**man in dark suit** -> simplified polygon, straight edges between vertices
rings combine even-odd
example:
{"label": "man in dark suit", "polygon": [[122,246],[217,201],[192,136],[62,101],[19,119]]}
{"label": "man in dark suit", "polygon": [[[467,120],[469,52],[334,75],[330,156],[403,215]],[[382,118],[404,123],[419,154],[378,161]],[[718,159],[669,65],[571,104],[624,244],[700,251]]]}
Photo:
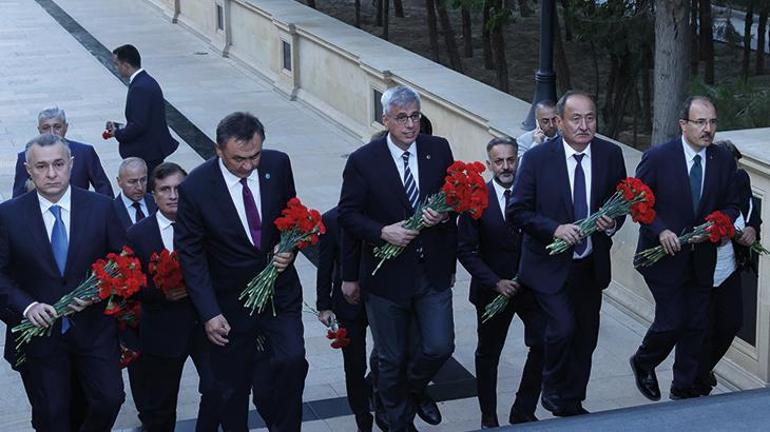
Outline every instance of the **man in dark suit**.
{"label": "man in dark suit", "polygon": [[[558,417],[588,413],[582,406],[590,376],[592,355],[597,343],[602,293],[611,280],[610,261],[611,236],[623,223],[624,217],[613,220],[603,216],[597,222],[598,231],[581,241],[579,228],[574,222],[595,213],[615,191],[616,185],[627,176],[622,154],[618,146],[596,137],[596,107],[590,96],[583,92],[571,91],[564,94],[557,104],[558,121],[561,137],[528,150],[522,160],[513,189],[513,197],[508,210],[507,222],[524,230],[519,268],[519,283],[532,289],[546,317],[542,405]],[[545,247],[556,239],[562,240],[574,246],[562,254],[550,255]]]}
{"label": "man in dark suit", "polygon": [[[93,305],[90,299],[75,299],[70,306],[77,314],[55,320],[56,312],[52,305],[61,297],[76,288],[90,271],[91,264],[111,252],[117,252],[123,243],[123,232],[116,223],[109,198],[68,185],[73,161],[65,140],[53,134],[45,134],[32,139],[26,146],[27,169],[37,190],[0,205],[0,306],[28,319],[36,326],[52,328],[50,337],[37,337],[23,348],[26,361],[19,369],[32,407],[32,422],[35,429],[45,431],[70,431],[71,388],[73,374],[78,377],[86,402],[80,430],[111,430],[124,398],[123,385],[119,364],[120,354],[117,341],[115,320],[103,313],[104,303]],[[6,331],[5,358],[14,366],[18,354],[15,349],[14,337],[9,326]]]}
{"label": "man in dark suit", "polygon": [[[419,134],[420,106],[419,94],[407,87],[393,87],[382,94],[383,122],[388,129],[387,135],[360,148],[350,155],[345,168],[339,208],[339,224],[354,239],[363,242],[360,286],[364,293],[366,312],[378,352],[379,374],[377,388],[393,431],[414,430],[413,419],[417,405],[428,383],[454,350],[454,334],[451,286],[456,253],[457,232],[454,219],[448,214],[440,214],[426,208],[422,215],[424,228],[421,232],[405,229],[403,224],[425,198],[439,191],[443,184],[447,169],[453,162],[451,150],[446,139]],[[398,256],[385,262],[376,274],[371,275],[380,260],[374,256],[374,247],[389,244],[406,248]],[[420,336],[419,351],[409,360],[410,325],[416,322]],[[354,286],[352,291],[344,291],[345,296],[356,302],[359,296]],[[358,275],[343,274],[343,280],[357,280]]]}
{"label": "man in dark suit", "polygon": [[130,80],[125,109],[126,124],[121,127],[113,122],[108,122],[108,129],[119,142],[119,152],[122,158],[139,157],[147,163],[148,173],[152,173],[153,169],[162,162],[178,148],[178,142],[171,136],[166,122],[165,101],[162,91],[157,81],[146,72],[141,66],[141,58],[137,49],[131,45],[124,45],[113,50],[113,64],[122,77]]}
{"label": "man in dark suit", "polygon": [[115,212],[125,230],[128,230],[131,226],[145,218],[156,211],[157,207],[152,195],[147,193],[148,177],[147,165],[142,159],[134,157],[129,157],[121,162],[119,169],[117,180],[118,185],[121,191],[113,201]]}
{"label": "man in dark suit", "polygon": [[319,259],[317,271],[317,299],[316,306],[319,313],[318,319],[327,326],[334,319],[347,330],[351,342],[347,347],[342,347],[348,403],[355,416],[358,430],[362,432],[372,431],[373,418],[369,409],[369,398],[372,390],[365,380],[366,368],[366,330],[368,325],[364,308],[357,304],[349,304],[342,294],[342,284],[358,284],[357,281],[342,281],[342,266],[353,266],[357,270],[360,259],[360,246],[347,248],[348,257],[342,257],[342,244],[353,240],[342,231],[338,224],[338,208],[335,207],[322,215],[322,220],[328,232],[319,240]]}
{"label": "man in dark suit", "polygon": [[[302,417],[302,394],[308,367],[305,354],[301,316],[302,294],[300,282],[293,264],[294,252],[272,255],[272,262],[280,272],[275,285],[275,316],[270,306],[263,314],[252,314],[238,298],[248,283],[265,267],[281,236],[273,223],[295,192],[290,160],[286,154],[273,150],[263,150],[264,128],[257,118],[250,114],[237,112],[229,115],[220,122],[216,132],[216,156],[194,170],[181,185],[175,239],[189,294],[210,341],[212,369],[217,382],[220,412],[230,404],[239,403],[247,398],[251,383],[255,388],[255,404],[271,430],[300,431]],[[246,419],[230,416],[226,430],[247,430]],[[270,356],[257,356],[257,334],[266,336]],[[272,389],[272,394],[264,398],[265,388]]]}
{"label": "man in dark suit", "polygon": [[[91,184],[95,191],[111,198],[114,196],[111,184],[102,167],[99,157],[92,146],[74,141],[68,139],[68,144],[73,157],[73,166],[70,179],[71,185],[88,190]],[[69,126],[67,122],[65,111],[57,107],[43,109],[38,115],[38,130],[40,134],[51,133],[65,138]],[[18,152],[13,188],[13,198],[27,192],[26,183],[30,177],[25,166],[26,158],[25,151]]]}
{"label": "man in dark suit", "polygon": [[[518,160],[516,141],[509,138],[494,138],[487,145],[487,167],[495,177],[487,184],[489,191],[489,205],[480,218],[475,220],[467,214],[460,215],[458,226],[458,258],[472,277],[470,288],[470,301],[477,309],[477,327],[478,341],[475,356],[476,376],[482,428],[499,427],[497,412],[497,373],[500,357],[513,316],[517,313],[525,325],[525,344],[529,349],[516,399],[510,411],[509,420],[510,424],[536,421],[535,412],[540,394],[543,364],[543,343],[545,320],[532,291],[513,280],[518,271],[521,243],[521,232],[506,224],[505,209],[510,197]],[[508,307],[483,324],[482,319],[485,309],[499,294],[509,298]]]}
{"label": "man in dark suit", "polygon": [[693,239],[690,245],[679,244],[678,235],[704,222],[704,217],[718,209],[734,220],[738,214],[738,195],[735,189],[736,165],[731,155],[724,149],[711,145],[716,130],[717,116],[713,103],[706,97],[691,97],[686,100],[680,113],[681,138],[653,147],[644,154],[635,175],[651,188],[656,198],[656,217],[650,225],[640,225],[637,252],[662,244],[668,255],[653,265],[639,269],[655,300],[655,318],[636,353],[630,359],[637,386],[644,396],[652,400],[661,399],[655,369],[676,346],[670,399],[679,399],[699,396],[693,388],[698,371],[699,360],[708,319],[707,315],[709,296],[713,286],[716,257],[716,246],[704,237]]}

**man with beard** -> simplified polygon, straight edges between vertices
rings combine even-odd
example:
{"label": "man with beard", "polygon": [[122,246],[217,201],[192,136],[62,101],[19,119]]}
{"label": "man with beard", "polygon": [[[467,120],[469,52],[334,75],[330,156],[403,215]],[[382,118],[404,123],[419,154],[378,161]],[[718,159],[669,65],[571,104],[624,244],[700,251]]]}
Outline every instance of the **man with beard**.
{"label": "man with beard", "polygon": [[557,126],[556,106],[552,100],[545,100],[535,104],[535,111],[536,125],[535,129],[521,134],[516,140],[518,147],[518,158],[524,157],[525,152],[535,146],[554,139],[560,135]]}
{"label": "man with beard", "polygon": [[707,314],[710,293],[713,286],[717,254],[716,244],[709,242],[707,237],[693,238],[689,244],[681,245],[678,235],[704,222],[705,216],[717,210],[722,211],[734,221],[739,213],[738,193],[736,187],[736,163],[728,151],[712,144],[717,125],[717,111],[710,99],[698,96],[689,98],[684,102],[680,115],[681,138],[653,147],[644,154],[635,175],[651,188],[656,198],[656,217],[650,225],[640,225],[637,252],[661,245],[668,255],[653,265],[639,269],[655,300],[655,318],[637,351],[630,359],[637,386],[641,393],[650,400],[659,400],[661,396],[655,369],[676,346],[670,399],[681,399],[699,396],[698,392],[694,387],[708,318]]}
{"label": "man with beard", "polygon": [[[516,399],[510,411],[509,420],[510,424],[537,421],[535,414],[542,380],[544,319],[532,291],[514,280],[518,271],[521,243],[520,229],[513,229],[506,224],[505,210],[511,196],[511,191],[517,166],[517,143],[509,138],[494,138],[487,145],[487,167],[495,177],[487,184],[489,191],[489,205],[477,221],[467,214],[460,215],[458,225],[458,258],[472,277],[470,288],[470,300],[476,308],[478,341],[475,358],[478,397],[481,410],[481,428],[499,427],[497,415],[497,373],[500,357],[513,316],[517,313],[525,325],[525,343],[529,349]],[[509,299],[507,307],[485,323],[483,319],[485,307],[500,294]]]}

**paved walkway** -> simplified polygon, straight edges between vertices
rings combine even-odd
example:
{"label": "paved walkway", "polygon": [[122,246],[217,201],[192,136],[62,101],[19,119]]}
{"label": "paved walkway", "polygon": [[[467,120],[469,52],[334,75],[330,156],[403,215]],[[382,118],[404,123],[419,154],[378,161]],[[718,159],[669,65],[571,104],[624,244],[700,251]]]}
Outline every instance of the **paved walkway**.
{"label": "paved walkway", "polygon": [[[55,0],[58,5],[109,50],[126,42],[139,47],[146,70],[158,79],[169,102],[210,138],[219,119],[236,110],[249,110],[265,122],[267,134],[266,146],[290,153],[299,196],[311,206],[325,210],[336,204],[345,155],[360,145],[358,139],[331,124],[300,103],[287,101],[271,90],[269,84],[212,51],[206,44],[177,25],[170,24],[142,0]],[[9,197],[16,154],[36,132],[36,113],[45,106],[58,105],[68,112],[71,138],[95,144],[109,177],[115,178],[120,161],[114,140],[104,142],[100,136],[105,120],[122,120],[126,86],[51,17],[41,5],[51,0],[0,0],[0,52],[4,53],[0,68],[0,193]],[[599,411],[648,403],[635,389],[627,362],[645,329],[636,322],[605,302],[586,409]],[[310,315],[304,321],[310,371],[304,396],[308,407],[305,431],[355,431],[353,417],[334,415],[344,403],[345,390],[341,354],[329,348],[321,325]],[[18,376],[4,361],[0,368],[0,431],[29,431],[30,410]],[[472,372],[475,343],[475,314],[467,298],[469,276],[460,268],[454,299],[457,343],[454,359],[463,368]],[[513,323],[500,367],[499,399],[501,419],[511,406],[525,354],[521,322]],[[445,422],[437,428],[418,423],[420,430],[443,431],[464,431],[478,428],[479,418],[476,398],[465,397],[440,403]],[[198,380],[190,364],[184,375],[178,410],[179,430],[189,430],[196,412]],[[297,264],[308,303],[315,303],[315,267],[302,256]],[[139,425],[127,387],[127,398],[115,427],[129,429]],[[200,156],[184,143],[171,159],[190,169],[202,161]],[[664,391],[670,381],[670,361],[661,366],[660,377]],[[537,416],[550,417],[541,410]]]}

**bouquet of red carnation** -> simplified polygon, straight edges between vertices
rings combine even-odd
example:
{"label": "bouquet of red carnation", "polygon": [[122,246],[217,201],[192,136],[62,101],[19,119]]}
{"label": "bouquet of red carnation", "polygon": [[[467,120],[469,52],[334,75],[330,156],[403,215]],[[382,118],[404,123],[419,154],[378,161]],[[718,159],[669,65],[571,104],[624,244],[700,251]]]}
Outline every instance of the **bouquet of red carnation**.
{"label": "bouquet of red carnation", "polygon": [[[770,254],[770,250],[767,249],[761,244],[759,240],[755,240],[749,247],[749,252],[754,253],[758,255],[765,255]],[[736,228],[735,233],[736,238],[742,237],[744,231]]]}
{"label": "bouquet of red carnation", "polygon": [[[146,277],[141,270],[141,265],[131,249],[125,246],[120,254],[110,253],[106,259],[100,259],[91,265],[92,272],[90,276],[71,292],[59,299],[53,306],[56,311],[57,318],[75,314],[74,310],[69,307],[76,298],[97,303],[107,299],[108,303],[103,312],[108,315],[114,315],[124,308],[126,300],[146,285]],[[50,336],[54,325],[47,328],[37,327],[26,318],[12,329],[12,333],[16,333],[16,350],[18,351],[35,337],[46,335]],[[19,355],[17,365],[23,363],[25,356]]]}
{"label": "bouquet of red carnation", "polygon": [[[616,191],[604,204],[599,211],[574,223],[579,227],[581,240],[595,233],[598,229],[596,223],[601,216],[606,216],[612,219],[630,214],[634,222],[645,224],[651,224],[656,215],[654,208],[655,198],[651,189],[639,179],[632,177],[628,177],[617,184]],[[556,239],[545,248],[550,251],[550,255],[562,253],[574,246],[561,239]]]}
{"label": "bouquet of red carnation", "polygon": [[141,317],[141,303],[133,300],[128,300],[119,311],[115,315],[120,331],[125,331],[127,328],[138,329]]}
{"label": "bouquet of red carnation", "polygon": [[[282,210],[282,216],[275,220],[275,224],[281,234],[276,253],[284,253],[289,252],[296,248],[302,249],[310,245],[314,245],[318,242],[319,236],[326,232],[326,228],[322,222],[320,213],[316,210],[305,207],[298,198],[294,197],[289,200],[286,208]],[[277,269],[271,261],[257,276],[250,281],[240,295],[239,300],[245,300],[244,306],[251,309],[251,315],[255,312],[262,313],[268,302],[273,300],[275,283],[279,273]],[[273,304],[273,315],[275,315],[275,309]]]}
{"label": "bouquet of red carnation", "polygon": [[148,266],[148,270],[156,287],[161,290],[165,295],[172,291],[182,289],[186,289],[178,257],[176,251],[171,252],[164,248],[159,255],[157,252],[152,254]]}
{"label": "bouquet of red carnation", "polygon": [[[482,325],[488,321],[495,316],[504,310],[508,305],[510,301],[511,297],[508,297],[502,294],[498,294],[493,300],[493,301],[486,305],[484,312],[482,315]],[[518,274],[512,280],[517,283],[518,280]]]}
{"label": "bouquet of red carnation", "polygon": [[[735,237],[735,229],[732,220],[726,215],[720,211],[714,211],[705,217],[706,222],[693,228],[693,230],[678,237],[680,244],[684,245],[690,242],[693,237],[708,236],[709,241],[713,243],[718,243],[725,238],[729,239]],[[657,262],[664,257],[666,253],[662,245],[647,249],[636,254],[634,258],[634,265],[636,268],[649,266]]]}
{"label": "bouquet of red carnation", "polygon": [[[330,345],[333,349],[338,349],[346,347],[352,342],[347,336],[347,330],[343,327],[341,327],[335,317],[332,316],[332,318],[327,325],[327,331],[326,338],[332,341]],[[305,303],[306,312],[311,313],[317,317],[319,316],[319,312]]]}
{"label": "bouquet of red carnation", "polygon": [[[461,161],[456,161],[447,168],[447,175],[441,191],[428,197],[424,203],[420,204],[412,216],[404,222],[404,228],[419,231],[424,228],[422,221],[423,209],[428,208],[439,213],[449,212],[462,213],[470,213],[472,218],[479,219],[488,205],[488,194],[486,183],[481,175],[486,169],[481,162],[466,163]],[[385,261],[397,257],[405,248],[388,243],[374,249],[374,256],[381,259],[371,275],[375,275]]]}
{"label": "bouquet of red carnation", "polygon": [[128,366],[137,359],[138,359],[141,353],[136,351],[131,350],[122,344],[120,344],[121,355],[120,358],[120,368],[122,369]]}

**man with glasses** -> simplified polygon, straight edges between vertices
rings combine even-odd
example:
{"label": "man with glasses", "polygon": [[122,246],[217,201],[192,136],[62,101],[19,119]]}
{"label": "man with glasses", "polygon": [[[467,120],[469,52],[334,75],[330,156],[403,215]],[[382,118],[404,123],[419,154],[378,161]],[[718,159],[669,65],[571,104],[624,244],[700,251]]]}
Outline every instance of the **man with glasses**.
{"label": "man with glasses", "polygon": [[551,140],[559,136],[556,120],[557,120],[556,107],[555,103],[549,99],[536,103],[535,109],[536,125],[535,129],[524,133],[516,139],[518,146],[518,157],[521,158],[525,152],[534,146]]}
{"label": "man with glasses", "polygon": [[[454,350],[454,332],[451,284],[456,261],[457,234],[455,220],[448,214],[424,210],[422,214],[424,229],[419,232],[403,228],[404,221],[411,216],[426,197],[440,190],[448,167],[453,163],[451,150],[446,139],[420,134],[420,97],[409,87],[399,86],[387,90],[382,96],[383,122],[389,133],[354,151],[348,159],[343,175],[343,182],[339,206],[339,223],[346,232],[363,243],[360,277],[353,269],[343,267],[343,281],[359,281],[378,356],[379,370],[377,388],[386,413],[391,431],[414,431],[413,419],[428,383]],[[405,248],[400,255],[385,262],[376,274],[372,274],[379,261],[374,255],[374,248],[388,243]],[[419,337],[419,345],[413,358],[409,358],[410,328],[415,323]],[[353,284],[343,285],[343,295],[352,303],[360,302],[360,294]],[[352,242],[343,243],[343,257],[347,254]]]}
{"label": "man with glasses", "polygon": [[680,115],[681,138],[653,147],[644,154],[635,175],[651,188],[656,198],[654,221],[648,225],[640,225],[637,252],[661,245],[668,255],[653,265],[639,269],[656,301],[655,318],[636,353],[630,359],[637,386],[641,393],[650,400],[660,400],[661,394],[654,369],[676,348],[670,399],[682,399],[700,396],[694,387],[707,323],[708,301],[713,284],[718,246],[708,241],[707,237],[694,238],[686,245],[681,244],[677,236],[704,222],[704,217],[718,209],[734,220],[739,214],[738,192],[735,188],[736,164],[728,150],[712,145],[717,123],[717,112],[711,100],[706,97],[689,97],[684,103]]}

